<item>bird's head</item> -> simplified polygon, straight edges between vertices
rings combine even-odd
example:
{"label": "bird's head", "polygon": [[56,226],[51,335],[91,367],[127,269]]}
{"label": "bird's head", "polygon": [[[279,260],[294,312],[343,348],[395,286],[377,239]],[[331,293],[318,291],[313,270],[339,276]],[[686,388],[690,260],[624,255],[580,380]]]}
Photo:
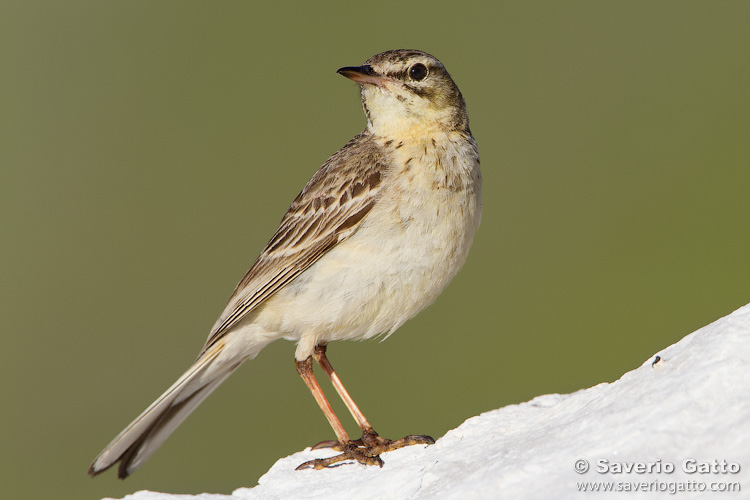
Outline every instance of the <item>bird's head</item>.
{"label": "bird's head", "polygon": [[427,130],[455,131],[468,132],[468,117],[464,100],[460,91],[441,62],[436,58],[422,51],[399,49],[377,54],[369,59],[361,66],[339,68],[338,73],[360,84],[363,106],[368,119],[368,128],[376,135],[390,136],[421,133]]}

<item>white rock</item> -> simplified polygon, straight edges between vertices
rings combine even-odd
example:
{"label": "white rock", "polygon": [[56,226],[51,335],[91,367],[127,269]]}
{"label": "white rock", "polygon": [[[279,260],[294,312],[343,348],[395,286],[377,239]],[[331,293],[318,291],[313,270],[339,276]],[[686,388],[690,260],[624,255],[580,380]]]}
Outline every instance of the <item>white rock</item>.
{"label": "white rock", "polygon": [[[294,471],[297,465],[313,458],[330,456],[330,450],[306,450],[279,460],[259,481],[257,487],[236,489],[231,496],[206,494],[191,496],[140,491],[124,498],[129,500],[208,499],[280,500],[285,499],[392,499],[597,498],[605,494],[585,495],[578,490],[582,482],[609,484],[616,488],[638,488],[638,493],[625,493],[627,498],[662,497],[671,489],[683,489],[677,498],[704,497],[699,488],[737,488],[749,474],[742,468],[750,469],[750,304],[697,331],[645,361],[643,365],[610,384],[604,383],[572,394],[540,396],[526,403],[509,406],[472,417],[437,441],[435,445],[409,447],[385,454],[383,469],[354,464],[320,471]],[[687,459],[707,467],[740,467],[740,473],[688,473],[683,470]],[[617,466],[652,467],[651,472],[612,473]],[[590,469],[581,475],[574,470],[578,460],[587,460]],[[720,498],[742,495],[723,493]]]}

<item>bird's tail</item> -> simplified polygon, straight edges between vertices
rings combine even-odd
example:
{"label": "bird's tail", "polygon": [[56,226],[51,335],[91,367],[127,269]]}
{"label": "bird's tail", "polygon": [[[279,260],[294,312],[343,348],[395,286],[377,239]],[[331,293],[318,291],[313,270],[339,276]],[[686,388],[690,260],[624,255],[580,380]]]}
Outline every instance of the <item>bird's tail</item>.
{"label": "bird's tail", "polygon": [[125,478],[147,460],[152,454],[204,399],[220,385],[247,357],[254,357],[263,346],[258,346],[256,351],[252,353],[245,352],[241,358],[231,354],[231,349],[226,349],[226,337],[220,340],[200,356],[194,364],[168,389],[104,448],[89,468],[89,475],[94,476],[111,467],[119,461],[118,477]]}

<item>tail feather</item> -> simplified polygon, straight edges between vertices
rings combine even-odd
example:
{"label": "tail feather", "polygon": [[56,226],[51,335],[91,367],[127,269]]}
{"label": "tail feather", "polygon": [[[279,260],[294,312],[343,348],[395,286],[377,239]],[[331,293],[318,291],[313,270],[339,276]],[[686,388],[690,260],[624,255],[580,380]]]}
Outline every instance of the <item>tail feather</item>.
{"label": "tail feather", "polygon": [[205,398],[223,382],[246,358],[236,358],[220,356],[225,347],[225,342],[218,342],[193,364],[191,368],[105,447],[89,468],[89,475],[94,476],[106,470],[119,462],[118,477],[125,478],[147,460],[153,453]]}

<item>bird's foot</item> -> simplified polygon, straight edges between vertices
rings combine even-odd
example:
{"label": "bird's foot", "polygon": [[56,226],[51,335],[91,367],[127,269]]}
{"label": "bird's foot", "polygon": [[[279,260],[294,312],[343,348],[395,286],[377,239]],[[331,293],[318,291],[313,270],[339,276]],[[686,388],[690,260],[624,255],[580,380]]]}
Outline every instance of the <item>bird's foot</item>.
{"label": "bird's foot", "polygon": [[379,456],[383,453],[407,446],[419,444],[434,444],[434,438],[424,435],[410,435],[394,441],[380,437],[373,429],[366,429],[360,439],[346,443],[342,443],[338,441],[324,441],[315,445],[311,449],[329,448],[342,453],[333,457],[322,459],[316,459],[303,463],[295,469],[300,470],[309,468],[318,469],[336,467],[348,460],[356,461],[364,465],[376,465],[382,467],[383,463]]}
{"label": "bird's foot", "polygon": [[354,441],[343,444],[337,441],[333,442],[323,442],[318,444],[314,448],[330,447],[337,451],[342,451],[342,454],[323,459],[316,459],[305,462],[295,469],[300,470],[310,468],[318,470],[326,468],[336,467],[344,464],[340,463],[349,460],[353,460],[365,465],[376,465],[382,467],[383,462],[378,455],[369,453],[367,449],[359,446]]}

